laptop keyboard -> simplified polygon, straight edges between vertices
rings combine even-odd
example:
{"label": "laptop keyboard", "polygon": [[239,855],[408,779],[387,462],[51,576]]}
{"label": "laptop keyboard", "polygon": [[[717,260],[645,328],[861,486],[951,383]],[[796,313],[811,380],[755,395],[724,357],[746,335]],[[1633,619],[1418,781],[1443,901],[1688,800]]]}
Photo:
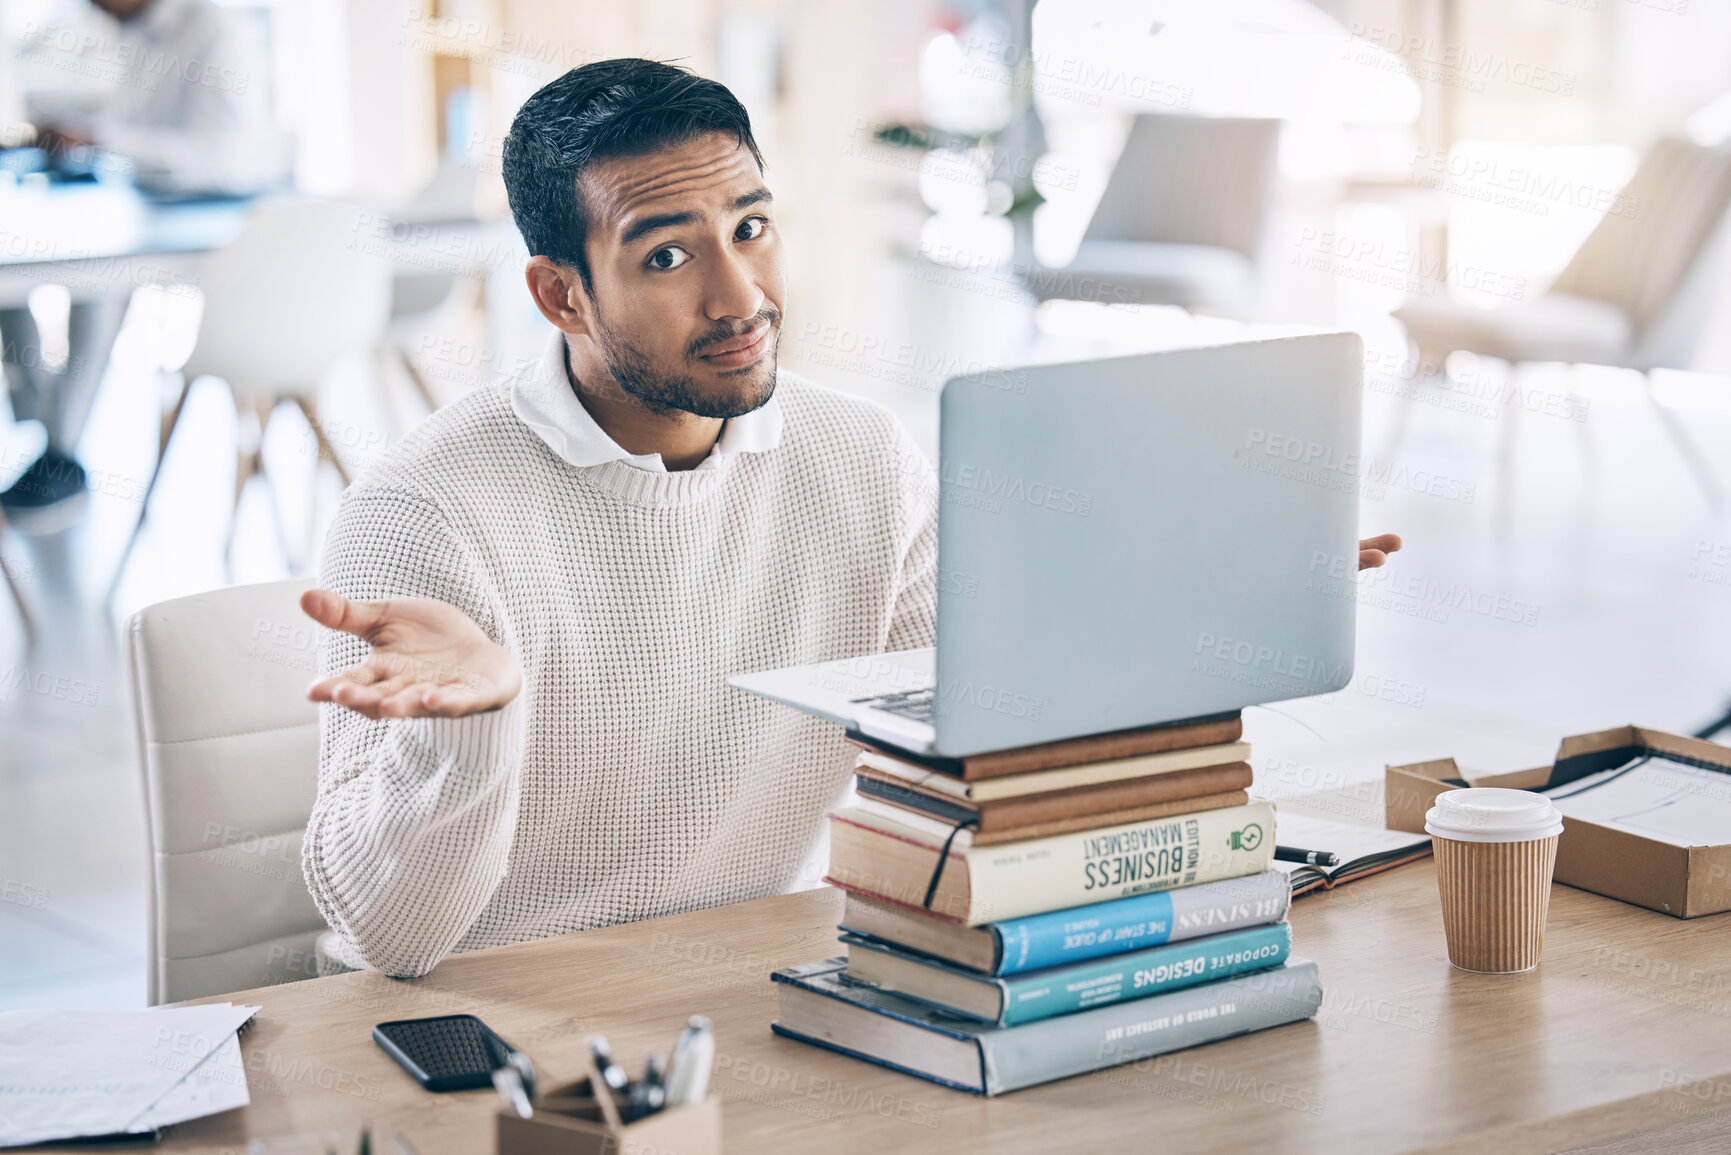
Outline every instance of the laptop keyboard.
{"label": "laptop keyboard", "polygon": [[892,693],[876,697],[853,700],[858,704],[928,724],[932,724],[935,699],[935,687],[928,686],[918,689]]}

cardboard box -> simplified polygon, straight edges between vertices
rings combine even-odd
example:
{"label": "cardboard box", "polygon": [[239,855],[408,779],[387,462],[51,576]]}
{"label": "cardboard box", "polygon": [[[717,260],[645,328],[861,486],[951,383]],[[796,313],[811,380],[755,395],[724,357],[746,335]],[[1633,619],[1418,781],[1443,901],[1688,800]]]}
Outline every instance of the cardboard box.
{"label": "cardboard box", "polygon": [[[1731,910],[1731,832],[1717,845],[1681,846],[1580,818],[1567,817],[1558,848],[1554,880],[1685,919]],[[1631,725],[1564,739],[1553,765],[1496,774],[1463,775],[1453,758],[1386,767],[1385,818],[1389,829],[1423,833],[1426,813],[1443,791],[1471,786],[1538,790],[1559,786],[1651,752],[1727,775],[1727,788],[1731,790],[1731,747]]]}

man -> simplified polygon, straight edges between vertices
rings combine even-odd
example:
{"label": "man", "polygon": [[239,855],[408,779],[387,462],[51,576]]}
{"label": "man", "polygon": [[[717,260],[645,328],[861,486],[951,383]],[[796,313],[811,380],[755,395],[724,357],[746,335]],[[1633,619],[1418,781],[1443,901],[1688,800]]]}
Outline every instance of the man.
{"label": "man", "polygon": [[[721,85],[645,60],[587,64],[537,91],[515,117],[503,168],[513,214],[531,252],[527,288],[554,329],[542,363],[498,389],[479,390],[430,418],[348,493],[327,540],[322,583],[301,605],[331,632],[310,697],[326,704],[319,792],[306,833],[303,871],[333,931],[320,945],[327,959],[404,976],[426,973],[444,954],[777,893],[794,880],[854,762],[835,727],[727,688],[727,674],[932,644],[935,602],[935,500],[926,460],[888,412],[776,370],[786,282],[773,205],[744,109]],[[1396,542],[1366,543],[1375,565]]]}

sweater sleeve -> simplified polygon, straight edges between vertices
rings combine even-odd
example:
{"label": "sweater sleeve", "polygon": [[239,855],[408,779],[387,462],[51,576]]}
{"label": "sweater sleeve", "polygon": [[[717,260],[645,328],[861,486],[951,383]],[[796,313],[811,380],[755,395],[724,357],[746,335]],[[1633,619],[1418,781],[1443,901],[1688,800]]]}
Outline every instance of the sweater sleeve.
{"label": "sweater sleeve", "polygon": [[911,436],[898,423],[896,453],[902,465],[899,471],[903,517],[898,543],[896,594],[886,648],[890,652],[934,646],[937,575],[937,529],[938,479],[935,471]]}
{"label": "sweater sleeve", "polygon": [[[424,975],[455,947],[485,907],[504,875],[515,832],[525,736],[524,692],[501,709],[459,719],[370,719],[334,704],[322,705],[319,785],[303,848],[303,872],[317,906],[353,956],[394,977]],[[511,647],[476,565],[439,511],[404,493],[350,493],[330,528],[321,570],[321,585],[352,599],[427,597],[448,602],[469,616],[496,642]],[[365,659],[369,645],[351,635],[329,630],[320,647],[321,676],[329,676]]]}

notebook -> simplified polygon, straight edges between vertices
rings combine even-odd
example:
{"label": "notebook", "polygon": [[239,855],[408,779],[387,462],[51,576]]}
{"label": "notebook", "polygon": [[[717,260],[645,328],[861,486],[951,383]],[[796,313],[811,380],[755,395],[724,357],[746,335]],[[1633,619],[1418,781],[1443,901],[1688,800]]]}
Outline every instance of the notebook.
{"label": "notebook", "polygon": [[1294,898],[1316,890],[1325,890],[1423,857],[1432,853],[1430,836],[1339,822],[1276,808],[1276,840],[1279,845],[1335,853],[1339,858],[1339,866],[1325,867],[1278,861],[1271,865],[1288,873]]}

